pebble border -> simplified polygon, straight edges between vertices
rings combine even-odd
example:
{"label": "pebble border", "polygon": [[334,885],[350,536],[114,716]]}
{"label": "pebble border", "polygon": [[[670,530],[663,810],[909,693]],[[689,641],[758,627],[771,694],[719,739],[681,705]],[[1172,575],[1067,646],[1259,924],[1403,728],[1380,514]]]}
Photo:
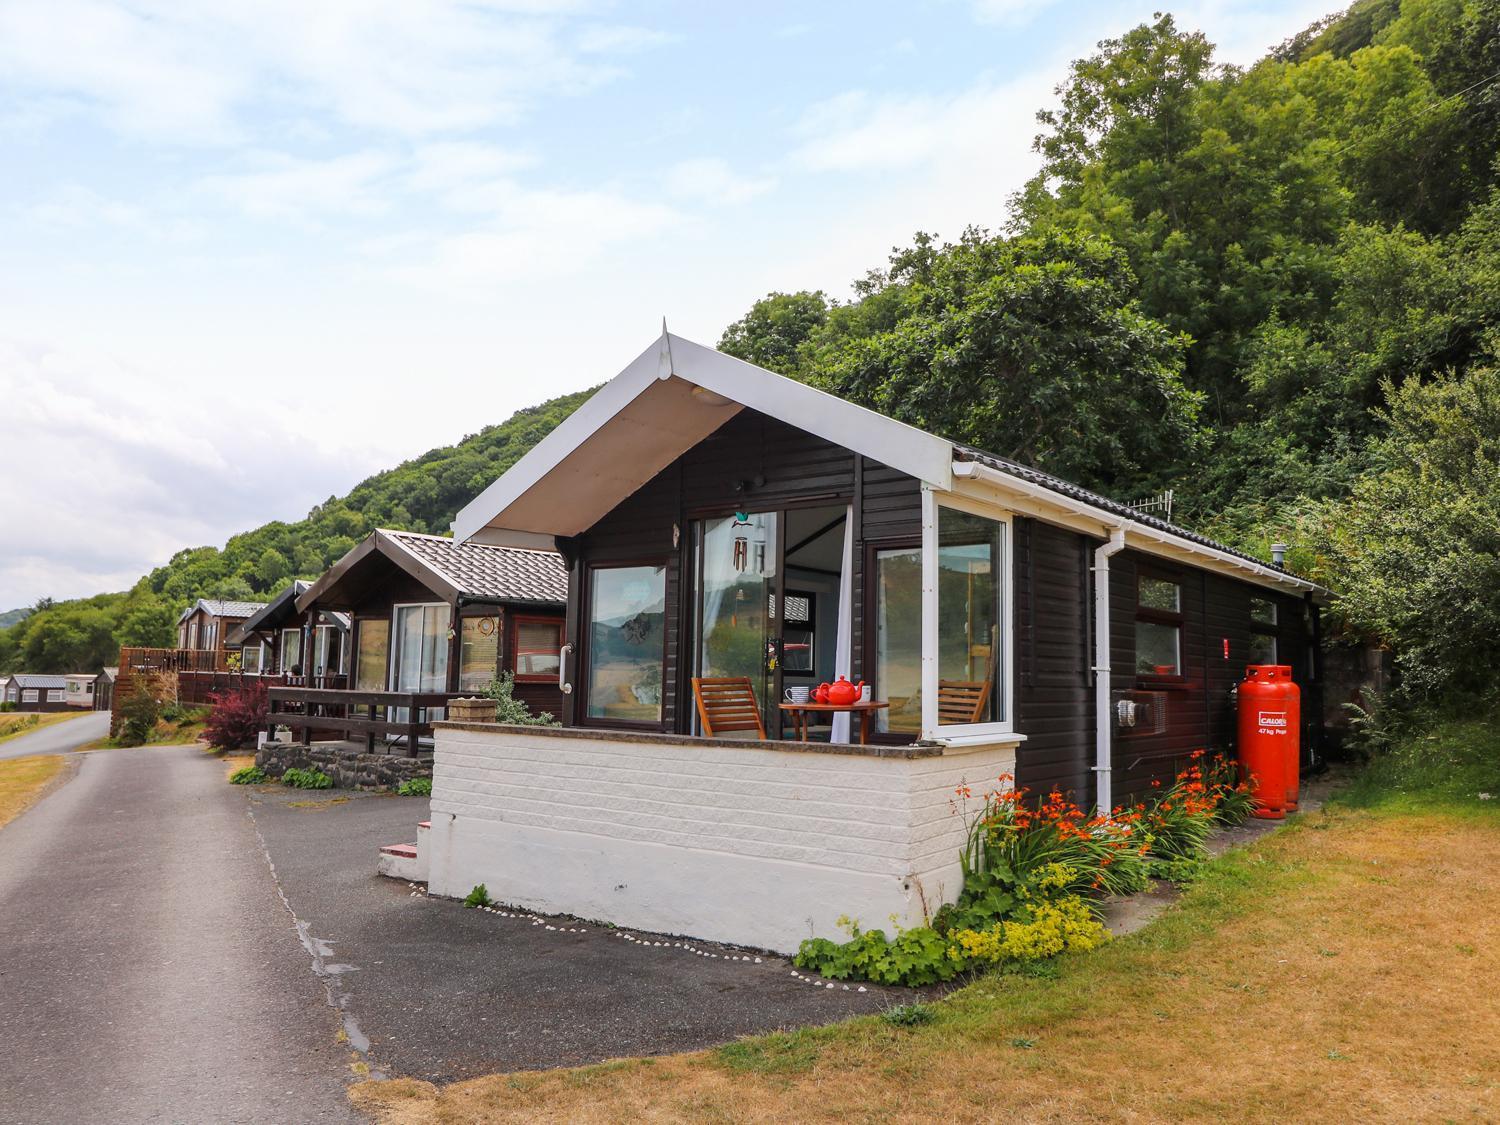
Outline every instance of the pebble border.
{"label": "pebble border", "polygon": [[[701,957],[743,963],[764,964],[764,957],[748,954],[717,953],[695,947],[692,941],[680,941],[648,940],[623,930],[606,931],[612,936],[644,948],[670,948]],[[509,911],[493,906],[483,906],[476,909],[501,917],[528,921],[534,926],[544,926],[546,930],[562,933],[589,933],[589,926],[561,927],[546,923],[544,918],[530,913]],[[852,988],[847,984],[838,984],[802,974],[793,968],[789,975],[801,983],[825,990],[841,990],[845,992],[865,993],[869,990],[863,984]],[[426,888],[416,883],[407,883],[411,890],[409,897],[426,897]]]}

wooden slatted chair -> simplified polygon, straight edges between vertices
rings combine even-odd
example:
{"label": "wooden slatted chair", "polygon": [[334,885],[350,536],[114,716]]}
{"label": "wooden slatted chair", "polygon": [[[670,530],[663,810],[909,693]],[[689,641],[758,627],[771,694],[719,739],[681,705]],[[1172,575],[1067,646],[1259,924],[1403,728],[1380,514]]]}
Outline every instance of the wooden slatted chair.
{"label": "wooden slatted chair", "polygon": [[939,725],[953,725],[975,723],[982,721],[987,706],[992,684],[990,680],[974,681],[940,680],[938,694]]}
{"label": "wooden slatted chair", "polygon": [[766,734],[752,685],[749,677],[693,677],[692,684],[698,713],[704,734],[708,737],[715,737],[722,733],[741,731],[755,731],[760,739],[765,740]]}

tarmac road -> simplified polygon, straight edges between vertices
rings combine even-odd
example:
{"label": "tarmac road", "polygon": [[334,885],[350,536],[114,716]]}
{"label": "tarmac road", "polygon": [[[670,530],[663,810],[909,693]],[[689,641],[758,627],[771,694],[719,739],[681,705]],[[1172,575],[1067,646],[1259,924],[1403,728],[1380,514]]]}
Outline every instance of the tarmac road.
{"label": "tarmac road", "polygon": [[277,886],[243,794],[225,783],[225,767],[193,746],[90,752],[71,781],[0,831],[0,1026],[5,1030],[5,1050],[0,1053],[0,1122],[292,1122],[357,1120],[343,1094],[354,1056],[340,1035],[342,1025]]}
{"label": "tarmac road", "polygon": [[107,711],[83,712],[80,717],[53,724],[9,740],[0,744],[0,759],[15,758],[36,755],[67,753],[78,747],[108,735],[110,715]]}

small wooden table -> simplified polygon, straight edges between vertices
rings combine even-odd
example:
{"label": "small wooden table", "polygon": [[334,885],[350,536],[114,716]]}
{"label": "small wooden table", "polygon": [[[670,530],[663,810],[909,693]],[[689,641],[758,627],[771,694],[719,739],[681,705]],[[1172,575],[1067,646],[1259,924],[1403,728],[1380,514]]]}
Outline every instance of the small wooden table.
{"label": "small wooden table", "polygon": [[841,705],[809,701],[805,703],[782,702],[779,709],[790,714],[799,733],[800,742],[808,742],[808,717],[812,713],[848,712],[852,715],[858,713],[860,717],[860,744],[868,744],[871,713],[890,707],[889,702],[872,700]]}

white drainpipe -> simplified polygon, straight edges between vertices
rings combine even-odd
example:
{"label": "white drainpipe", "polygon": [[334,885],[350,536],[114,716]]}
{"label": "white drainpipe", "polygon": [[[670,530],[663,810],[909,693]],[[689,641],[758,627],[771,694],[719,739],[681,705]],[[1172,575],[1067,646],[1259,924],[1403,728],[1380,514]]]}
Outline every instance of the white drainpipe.
{"label": "white drainpipe", "polygon": [[1094,585],[1094,662],[1096,709],[1096,763],[1093,769],[1096,776],[1096,804],[1099,814],[1107,814],[1112,807],[1111,779],[1113,718],[1111,704],[1110,611],[1109,559],[1125,547],[1125,528],[1117,525],[1112,531],[1109,539],[1094,551],[1093,577]]}

